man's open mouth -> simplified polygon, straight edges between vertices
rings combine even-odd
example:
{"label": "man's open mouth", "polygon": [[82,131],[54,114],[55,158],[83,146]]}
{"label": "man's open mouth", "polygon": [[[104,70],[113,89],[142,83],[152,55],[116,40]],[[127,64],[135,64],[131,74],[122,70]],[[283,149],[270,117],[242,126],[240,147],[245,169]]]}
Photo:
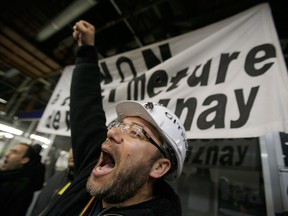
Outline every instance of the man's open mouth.
{"label": "man's open mouth", "polygon": [[113,168],[115,166],[115,162],[114,158],[109,152],[103,151],[102,152],[103,155],[101,163],[99,165],[103,167],[103,166],[107,166]]}
{"label": "man's open mouth", "polygon": [[102,155],[100,159],[100,160],[96,166],[93,171],[95,176],[106,174],[110,172],[115,166],[115,160],[112,154],[111,154],[107,151],[103,149],[102,150]]}

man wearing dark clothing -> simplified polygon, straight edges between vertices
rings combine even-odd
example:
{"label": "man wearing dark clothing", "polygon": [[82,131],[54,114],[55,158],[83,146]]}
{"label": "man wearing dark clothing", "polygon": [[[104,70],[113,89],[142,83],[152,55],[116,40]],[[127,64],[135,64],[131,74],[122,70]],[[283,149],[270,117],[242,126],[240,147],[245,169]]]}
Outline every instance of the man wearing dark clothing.
{"label": "man wearing dark clothing", "polygon": [[41,162],[41,157],[39,153],[42,149],[40,145],[37,144],[32,146],[24,143],[21,143],[11,148],[9,152],[5,156],[5,160],[0,172],[0,208],[1,212],[8,216],[25,216],[27,210],[32,200],[34,192],[41,189],[43,185],[45,173],[45,166]]}
{"label": "man wearing dark clothing", "polygon": [[71,185],[58,200],[44,215],[131,215],[155,215],[176,216],[181,215],[181,207],[179,198],[170,186],[162,178],[175,179],[181,174],[185,157],[187,146],[184,127],[173,113],[165,107],[150,102],[143,105],[134,101],[124,101],[116,106],[118,120],[111,124],[107,132],[105,115],[102,105],[100,82],[100,71],[98,65],[97,52],[94,46],[95,27],[85,21],[80,21],[75,24],[73,35],[79,46],[76,63],[72,78],[70,100],[70,116],[72,144],[74,156],[75,178]]}
{"label": "man wearing dark clothing", "polygon": [[74,178],[74,164],[72,152],[72,149],[69,150],[68,159],[68,166],[66,170],[56,172],[53,176],[48,179],[43,188],[38,196],[32,211],[31,216],[37,216],[41,214],[48,206],[59,198],[70,185]]}

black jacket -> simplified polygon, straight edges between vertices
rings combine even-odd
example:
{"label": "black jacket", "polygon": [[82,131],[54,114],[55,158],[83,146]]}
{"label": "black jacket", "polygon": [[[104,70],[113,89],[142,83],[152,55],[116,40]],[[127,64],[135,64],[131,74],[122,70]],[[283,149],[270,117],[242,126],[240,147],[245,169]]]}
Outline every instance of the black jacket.
{"label": "black jacket", "polygon": [[[75,174],[75,178],[72,184],[59,199],[56,204],[47,211],[45,215],[59,215],[64,216],[78,215],[92,198],[86,190],[86,182],[99,157],[101,145],[106,138],[107,132],[105,114],[102,105],[101,89],[100,84],[101,74],[98,65],[97,52],[95,48],[91,46],[85,46],[79,48],[77,52],[77,57],[76,66],[73,73],[71,86],[70,105],[70,114],[71,136],[74,158]],[[159,186],[155,188],[155,199],[135,205],[127,207],[105,209],[101,215],[160,215],[169,215],[174,216],[181,215],[181,208],[179,199],[170,186],[165,182],[161,180],[158,182]]]}
{"label": "black jacket", "polygon": [[46,181],[46,183],[38,196],[36,201],[33,207],[33,209],[31,213],[31,216],[37,216],[46,209],[53,200],[58,198],[60,195],[58,194],[61,189],[67,185],[67,184],[72,182],[73,178],[73,174],[71,174],[69,167],[65,170],[57,172],[51,177]]}
{"label": "black jacket", "polygon": [[45,173],[45,166],[39,161],[25,167],[21,169],[8,171],[0,171],[0,208],[1,212],[8,216],[25,216],[26,212],[29,207],[33,197],[34,192],[41,189],[43,185],[44,181]]}

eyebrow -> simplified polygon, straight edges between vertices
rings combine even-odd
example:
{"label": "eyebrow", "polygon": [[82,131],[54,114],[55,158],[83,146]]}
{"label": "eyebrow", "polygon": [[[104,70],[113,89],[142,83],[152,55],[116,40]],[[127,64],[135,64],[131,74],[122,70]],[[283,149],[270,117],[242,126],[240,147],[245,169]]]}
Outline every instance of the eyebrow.
{"label": "eyebrow", "polygon": [[146,133],[148,133],[147,130],[148,128],[154,135],[153,130],[152,132],[151,129],[141,124],[140,124],[133,122],[124,122],[123,120],[123,123],[126,123],[135,125],[143,129],[143,131],[144,129]]}
{"label": "eyebrow", "polygon": [[125,121],[125,119],[124,119],[121,121],[120,122],[128,124],[133,124],[138,126],[142,128],[143,129],[144,129],[144,125],[139,124],[133,121],[129,122],[131,121]]}
{"label": "eyebrow", "polygon": [[[161,146],[163,142],[163,139],[160,134],[156,127],[155,128],[152,124],[147,121],[148,122],[151,127],[152,128],[149,128],[143,125],[136,123],[133,121],[129,122],[125,122],[125,119],[123,119],[122,122],[125,123],[132,124],[136,125],[140,127],[144,130],[145,130],[146,134],[147,132],[150,137],[151,135],[149,134],[151,133],[156,137],[160,143]],[[147,129],[149,129],[149,131],[150,133],[148,133]],[[147,120],[143,119],[144,120],[146,121]]]}
{"label": "eyebrow", "polygon": [[10,152],[15,153],[16,151],[16,153],[20,151],[16,149],[11,149]]}

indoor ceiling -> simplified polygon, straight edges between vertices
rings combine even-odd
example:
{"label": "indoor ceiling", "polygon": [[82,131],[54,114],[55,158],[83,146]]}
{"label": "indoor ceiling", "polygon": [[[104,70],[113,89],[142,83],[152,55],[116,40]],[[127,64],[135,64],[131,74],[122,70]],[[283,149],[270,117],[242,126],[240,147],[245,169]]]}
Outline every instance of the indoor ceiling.
{"label": "indoor ceiling", "polygon": [[[39,113],[43,112],[64,67],[74,63],[75,44],[71,36],[73,24],[81,18],[94,24],[97,30],[96,37],[96,43],[101,59],[120,53],[185,33],[226,18],[264,1],[246,0],[114,0],[24,0],[20,1],[10,0],[0,2],[0,98],[5,100],[0,103],[1,118],[12,119],[16,116],[23,117],[25,113]],[[270,4],[275,24],[282,46],[287,65],[288,13],[283,1],[277,0],[271,0]],[[72,8],[83,9],[77,12]],[[44,27],[49,27],[45,33]]]}

